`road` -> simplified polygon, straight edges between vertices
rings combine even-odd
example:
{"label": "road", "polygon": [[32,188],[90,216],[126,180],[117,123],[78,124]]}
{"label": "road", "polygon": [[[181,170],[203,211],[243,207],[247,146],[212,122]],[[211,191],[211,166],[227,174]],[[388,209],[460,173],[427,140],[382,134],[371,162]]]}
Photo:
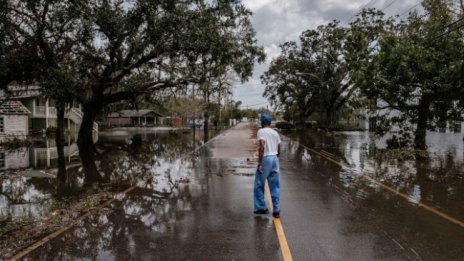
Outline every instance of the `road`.
{"label": "road", "polygon": [[[294,260],[464,260],[464,228],[422,208],[367,180],[350,187],[344,181],[357,178],[336,164],[319,154],[311,152],[290,139],[283,137],[281,162],[281,212],[280,227],[283,233],[276,233],[275,221],[271,215],[254,215],[252,197],[254,174],[256,166],[256,150],[253,131],[248,124],[239,124],[211,140],[196,156],[173,160],[168,167],[164,166],[165,172],[184,177],[176,189],[159,191],[150,182],[138,182],[136,188],[125,195],[118,195],[118,200],[94,214],[27,255],[26,260],[280,260],[292,256]],[[287,241],[288,252],[282,243]]]}

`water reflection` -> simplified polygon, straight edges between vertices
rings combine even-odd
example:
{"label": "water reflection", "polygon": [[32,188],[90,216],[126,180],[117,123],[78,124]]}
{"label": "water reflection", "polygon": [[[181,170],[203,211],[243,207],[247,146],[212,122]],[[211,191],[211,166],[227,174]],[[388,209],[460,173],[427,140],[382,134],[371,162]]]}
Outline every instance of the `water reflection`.
{"label": "water reflection", "polygon": [[192,155],[185,156],[192,152],[194,145],[198,146],[202,143],[198,140],[192,141],[188,135],[171,132],[161,134],[148,134],[140,136],[141,142],[138,144],[129,144],[121,145],[120,140],[107,140],[102,147],[103,150],[98,158],[105,179],[113,183],[136,184],[140,186],[150,186],[157,189],[162,188],[169,191],[169,186],[183,180],[188,179],[188,171],[183,171],[192,166]]}
{"label": "water reflection", "polygon": [[[278,254],[278,243],[274,236],[274,229],[259,232],[262,236],[269,239],[265,244],[257,244],[254,228],[256,223],[262,228],[273,228],[270,219],[262,220],[251,220],[249,208],[243,208],[244,198],[249,199],[249,190],[252,186],[253,178],[241,174],[255,171],[255,164],[251,165],[245,158],[236,160],[212,159],[208,157],[208,150],[200,150],[195,158],[191,157],[189,143],[181,136],[174,138],[167,135],[162,137],[150,138],[144,141],[140,147],[129,145],[119,151],[124,159],[114,163],[112,169],[138,185],[136,189],[103,211],[83,221],[83,223],[29,255],[28,260],[42,259],[51,260],[108,260],[188,260],[194,257],[220,256],[227,260],[231,260],[235,257],[258,259],[258,256],[251,256],[245,249],[256,243],[254,247],[261,250],[273,260]],[[151,151],[151,157],[135,155],[134,151]],[[240,226],[249,227],[241,237],[236,237]],[[147,166],[134,169],[138,162],[143,163]],[[174,140],[170,142],[159,142],[159,139]],[[220,175],[232,170],[230,175]],[[153,144],[164,144],[162,148]],[[101,162],[102,166],[111,162]],[[227,238],[217,236],[226,234]]]}
{"label": "water reflection", "polygon": [[[174,250],[172,242],[182,243],[187,239],[182,227],[194,227],[190,225],[193,205],[201,201],[207,191],[205,184],[208,182],[204,177],[200,179],[195,171],[191,160],[179,161],[169,157],[163,160],[163,164],[169,162],[170,170],[165,167],[157,171],[151,172],[151,168],[145,168],[149,171],[144,174],[157,175],[157,180],[143,181],[139,180],[137,184],[138,188],[132,193],[119,197],[120,200],[102,211],[84,220],[82,224],[33,253],[25,260],[34,260],[38,258],[46,260],[74,260],[78,259],[113,260],[142,260],[165,259],[167,254],[161,250],[168,248]],[[182,183],[177,182],[175,186],[162,184],[157,173],[165,173],[169,172],[173,181],[177,177],[188,176],[191,182]],[[186,148],[178,148],[173,151],[169,150],[169,155],[175,155]],[[129,155],[127,161],[132,161]],[[183,224],[180,228],[175,225]],[[155,156],[158,160],[161,156]]]}
{"label": "water reflection", "polygon": [[[161,133],[145,133],[140,136],[141,142],[137,144],[126,142],[139,133],[134,133],[122,140],[118,138],[105,138],[98,146],[98,154],[97,158],[101,173],[108,184],[126,186],[130,184],[152,191],[153,197],[163,197],[172,193],[175,187],[188,182],[192,167],[195,162],[192,152],[193,148],[201,146],[203,142],[199,140],[193,141],[188,133],[165,132]],[[35,141],[32,146],[9,150],[3,149],[0,155],[3,155],[3,168],[0,173],[0,221],[7,220],[17,220],[23,218],[39,218],[47,215],[53,205],[56,188],[55,180],[56,170],[56,146],[53,138],[47,138],[42,140]],[[77,146],[74,139],[68,136],[65,149],[68,166],[72,167],[68,169],[70,194],[82,193],[84,178],[82,167],[78,165],[71,165],[79,162]]]}
{"label": "water reflection", "polygon": [[[429,141],[431,160],[423,162],[412,160],[402,160],[379,152],[378,147],[382,148],[382,141],[377,141],[367,133],[337,133],[321,137],[321,133],[295,133],[288,134],[292,139],[284,138],[281,169],[283,173],[297,173],[290,177],[291,181],[313,189],[319,186],[338,193],[342,203],[351,209],[340,217],[341,207],[337,206],[328,213],[336,217],[337,224],[344,233],[351,236],[368,232],[381,236],[378,244],[383,247],[392,244],[392,253],[398,253],[398,246],[403,257],[394,259],[425,260],[461,260],[464,255],[464,230],[455,224],[417,205],[419,203],[429,206],[458,220],[464,220],[464,192],[463,167],[461,139],[453,135],[441,134],[429,135]],[[317,197],[327,200],[322,207],[333,208],[334,204],[326,189],[320,189]],[[366,175],[408,196],[409,200],[405,199],[362,176]],[[331,162],[327,158],[344,164],[345,168]],[[317,153],[301,146],[300,143],[315,149]],[[449,144],[449,149],[443,146]]]}
{"label": "water reflection", "polygon": [[[8,148],[0,147],[0,174],[11,174],[18,170],[31,169],[42,169],[57,168],[57,149],[54,137],[48,137],[44,136],[43,138],[35,138],[32,145],[12,149]],[[75,136],[68,135],[65,140],[65,144],[64,151],[67,162],[70,163],[78,159],[78,149]],[[37,174],[37,172],[32,171],[31,175]]]}
{"label": "water reflection", "polygon": [[49,210],[53,203],[52,196],[54,191],[54,187],[51,179],[26,177],[22,176],[23,177],[9,178],[0,178],[0,221],[8,221],[23,218],[34,218],[47,215]]}
{"label": "water reflection", "polygon": [[[398,155],[380,152],[379,148],[385,148],[385,138],[378,140],[371,134],[367,132],[348,132],[334,133],[326,135],[318,132],[295,132],[286,134],[297,142],[289,141],[288,146],[289,154],[295,158],[302,159],[301,164],[311,164],[320,171],[322,167],[331,169],[321,173],[331,173],[332,178],[331,182],[338,182],[341,187],[354,190],[353,194],[365,198],[366,185],[375,190],[382,190],[362,179],[359,175],[367,175],[409,196],[414,204],[421,202],[439,209],[452,216],[461,220],[464,220],[464,173],[463,144],[461,134],[447,133],[428,133],[427,142],[431,159],[425,162],[406,159],[402,160]],[[323,155],[342,163],[350,168],[341,168],[311,151],[299,146],[299,143],[315,149]]]}
{"label": "water reflection", "polygon": [[[137,189],[98,214],[84,220],[82,224],[33,253],[28,259],[65,260],[87,259],[104,260],[109,259],[132,260],[165,260],[170,259],[187,260],[197,256],[207,247],[208,251],[216,249],[210,256],[219,256],[228,261],[227,246],[234,244],[216,235],[228,234],[232,238],[237,235],[235,230],[225,226],[224,216],[237,222],[232,224],[247,228],[250,214],[241,197],[250,197],[242,191],[252,191],[252,177],[232,174],[253,173],[255,166],[244,159],[227,160],[221,159],[209,159],[207,150],[196,158],[186,156],[193,146],[189,138],[169,134],[165,136],[148,137],[139,145],[117,143],[113,145],[107,143],[107,152],[103,151],[99,159],[106,177],[115,181],[120,177],[137,185]],[[453,186],[453,178],[437,185],[431,178],[446,169],[449,176],[456,177],[455,172],[461,170],[456,161],[446,157],[439,161],[432,161],[425,165],[419,165],[415,162],[401,162],[384,159],[379,163],[375,156],[376,151],[366,139],[340,134],[320,139],[316,133],[307,145],[326,151],[324,155],[342,161],[354,169],[343,168],[300,146],[298,142],[284,138],[282,160],[282,171],[295,170],[295,177],[320,181],[321,187],[328,183],[354,211],[349,213],[351,220],[337,219],[335,226],[343,228],[343,232],[350,235],[354,233],[380,234],[380,240],[396,239],[404,246],[410,259],[428,258],[432,260],[438,257],[449,260],[463,256],[462,242],[463,233],[447,222],[437,222],[407,202],[360,177],[359,171],[373,170],[372,176],[408,194],[415,201],[430,201],[452,212],[452,206],[446,206],[447,201],[462,213],[463,191],[456,188],[463,182],[458,178]],[[235,241],[257,240],[256,234],[271,241],[274,234],[262,236],[263,230],[253,228],[272,227],[272,223],[258,218],[251,221],[250,233]],[[279,250],[277,245],[264,246],[261,241],[249,244],[266,248],[266,253]],[[330,209],[330,191],[324,188],[320,197],[327,202],[326,207]],[[244,221],[241,215],[243,208],[246,213]],[[398,252],[398,247],[392,240],[393,248]],[[420,252],[421,256],[414,255],[414,251]],[[297,179],[298,184],[306,184]],[[189,178],[183,183],[182,178]],[[456,189],[449,191],[450,186]]]}
{"label": "water reflection", "polygon": [[[0,148],[0,221],[14,221],[26,218],[31,219],[39,218],[47,215],[52,206],[55,201],[53,197],[56,189],[55,182],[55,174],[52,169],[56,167],[57,163],[57,152],[54,137],[44,137],[42,138],[35,138],[32,145],[12,149],[3,147]],[[68,164],[74,162],[78,157],[77,145],[75,143],[75,137],[67,136],[64,149],[66,158]]]}

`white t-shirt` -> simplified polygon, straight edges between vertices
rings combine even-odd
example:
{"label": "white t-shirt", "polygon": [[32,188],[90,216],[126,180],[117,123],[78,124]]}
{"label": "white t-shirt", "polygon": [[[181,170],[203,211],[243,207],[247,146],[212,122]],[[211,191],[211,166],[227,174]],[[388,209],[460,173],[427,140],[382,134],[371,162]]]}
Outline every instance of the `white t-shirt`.
{"label": "white t-shirt", "polygon": [[264,140],[265,142],[264,148],[264,152],[263,156],[268,156],[277,155],[278,153],[278,146],[281,142],[280,136],[279,135],[275,130],[268,127],[266,127],[258,130],[257,135],[257,139],[259,143],[260,140]]}

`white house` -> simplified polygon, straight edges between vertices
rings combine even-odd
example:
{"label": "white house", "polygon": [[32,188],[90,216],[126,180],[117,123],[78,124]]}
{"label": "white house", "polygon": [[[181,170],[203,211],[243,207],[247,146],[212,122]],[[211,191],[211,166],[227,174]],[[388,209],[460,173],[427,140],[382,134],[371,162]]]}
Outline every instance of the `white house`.
{"label": "white house", "polygon": [[[7,92],[0,93],[0,98],[17,102],[21,104],[29,111],[27,123],[27,127],[28,131],[37,132],[42,132],[50,127],[57,127],[57,120],[56,109],[54,100],[41,94],[40,86],[32,85],[26,86],[13,83],[8,86]],[[73,132],[78,132],[83,116],[81,109],[81,105],[77,103],[66,103],[65,120],[65,128]],[[98,139],[98,124],[94,122],[94,129],[93,134],[95,143]]]}
{"label": "white house", "polygon": [[17,101],[10,101],[4,100],[0,102],[0,142],[3,142],[16,139],[22,140],[27,138],[28,133],[29,129],[29,114],[31,113],[21,102]]}
{"label": "white house", "polygon": [[30,159],[29,148],[25,147],[22,147],[17,149],[11,150],[2,150],[0,147],[0,172],[1,170],[10,169],[21,169],[28,168],[30,165]]}

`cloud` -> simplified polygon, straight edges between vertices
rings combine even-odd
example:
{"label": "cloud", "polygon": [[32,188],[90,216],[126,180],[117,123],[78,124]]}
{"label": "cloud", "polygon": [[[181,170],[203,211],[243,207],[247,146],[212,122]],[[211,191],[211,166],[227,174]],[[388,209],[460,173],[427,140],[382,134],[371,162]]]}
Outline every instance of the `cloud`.
{"label": "cloud", "polygon": [[264,51],[265,51],[267,56],[266,59],[269,64],[273,59],[277,58],[280,54],[281,49],[280,48],[277,44],[273,43],[266,46],[264,46]]}

